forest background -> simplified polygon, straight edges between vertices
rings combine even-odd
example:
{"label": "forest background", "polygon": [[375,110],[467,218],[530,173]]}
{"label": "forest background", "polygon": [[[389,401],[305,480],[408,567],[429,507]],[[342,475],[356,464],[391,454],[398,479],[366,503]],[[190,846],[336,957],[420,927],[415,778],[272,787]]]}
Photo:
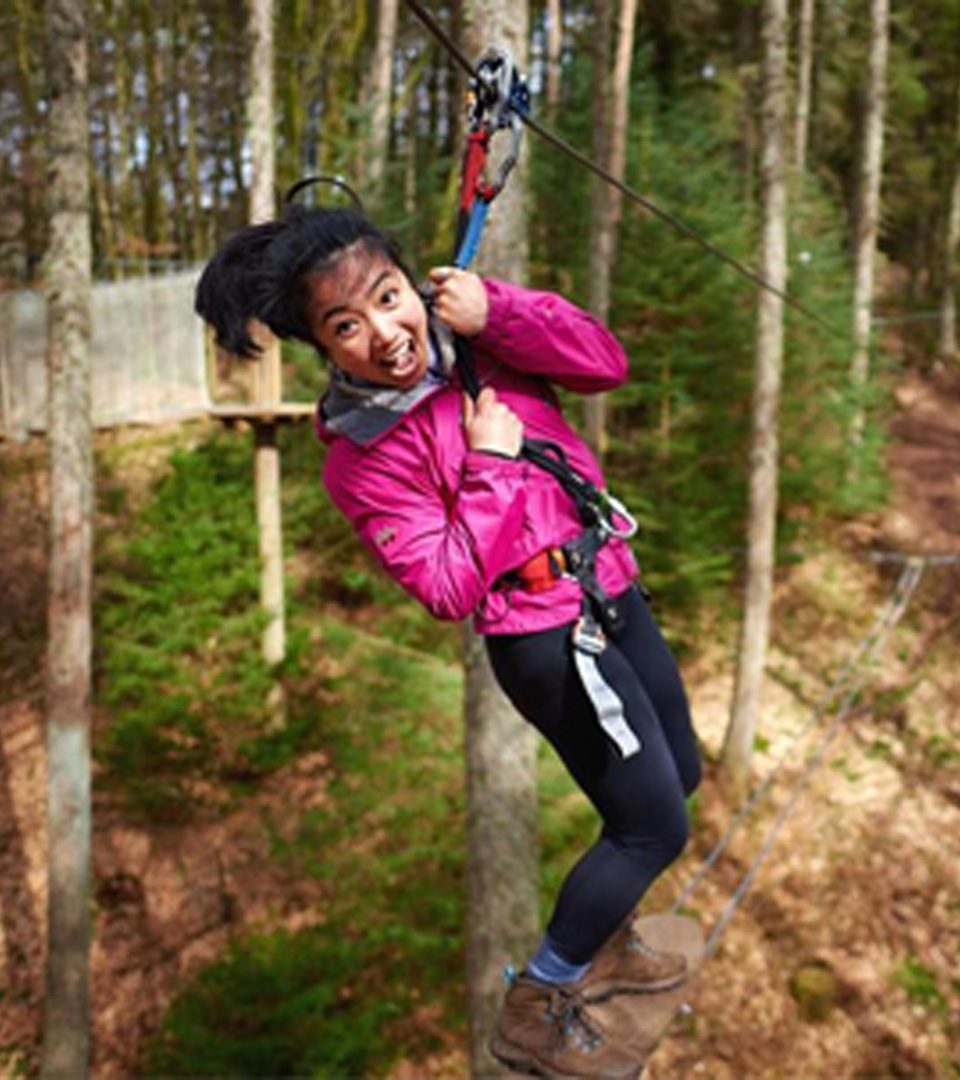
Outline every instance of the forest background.
{"label": "forest background", "polygon": [[[284,518],[291,606],[289,655],[278,670],[260,660],[251,438],[201,422],[155,433],[105,432],[98,441],[96,590],[95,1061],[104,1074],[400,1075],[462,1068],[463,799],[459,739],[459,636],[431,622],[378,575],[326,502],[317,481],[322,452],[304,427],[283,430]],[[878,310],[891,351],[876,350],[857,469],[848,468],[851,395],[852,251],[856,230],[869,20],[867,4],[822,0],[816,9],[808,152],[791,177],[789,292],[841,332],[789,313],[782,412],[778,558],[795,622],[783,618],[781,646],[810,634],[825,601],[808,597],[809,575],[830,582],[833,634],[855,640],[882,580],[841,562],[836,550],[876,539],[889,492],[885,442],[897,379],[945,364],[938,327],[956,267],[945,256],[958,166],[960,4],[923,0],[892,12]],[[609,319],[631,354],[631,382],[610,400],[607,467],[615,489],[642,518],[636,549],[679,652],[707,684],[731,660],[745,550],[755,290],[649,215],[628,208],[621,224]],[[198,263],[249,216],[250,154],[245,110],[252,48],[234,4],[161,2],[88,4],[93,267],[100,281],[161,273]],[[369,198],[419,271],[450,259],[463,128],[463,76],[402,5],[396,27],[388,142],[382,175],[372,153],[377,13],[365,4],[294,1],[275,7],[277,189],[310,172],[340,173]],[[760,8],[755,3],[646,3],[637,17],[626,172],[630,182],[737,257],[753,262],[759,224]],[[11,46],[0,62],[0,277],[10,290],[42,284],[48,241],[43,120],[47,107],[43,9],[11,0],[0,27]],[[43,628],[42,534],[46,501],[42,447],[4,447],[5,595],[10,595],[1,686],[9,723],[39,704]],[[529,282],[589,303],[592,188],[588,176],[527,136]],[[581,148],[595,148],[597,84],[609,74],[596,27],[610,12],[599,2],[564,5],[559,81],[551,98],[547,7],[531,7],[529,71],[536,115]],[[915,942],[892,960],[883,984],[941,1034],[865,1040],[878,1056],[849,1067],[866,1075],[956,1075],[957,983]],[[40,931],[27,915],[5,916],[4,1052],[10,1067],[29,1072],[37,1061]],[[542,889],[546,898],[593,823],[561,774],[543,762]],[[822,644],[782,677],[802,703],[828,682],[843,658]],[[310,401],[324,381],[314,356],[286,350],[287,396]],[[3,901],[36,910],[35,827],[22,829],[21,872]],[[266,724],[262,704],[278,676],[287,689],[290,713],[282,731]],[[920,740],[942,768],[957,768],[945,731],[931,730]],[[885,684],[874,719],[906,708],[900,685]],[[434,3],[433,14],[458,39],[462,11]],[[886,764],[894,755],[888,733],[869,744]],[[683,1038],[724,1044],[710,1027]],[[781,735],[775,727],[757,737],[762,752]],[[709,835],[712,809],[693,807]],[[752,1075],[774,1075],[773,1053]]]}

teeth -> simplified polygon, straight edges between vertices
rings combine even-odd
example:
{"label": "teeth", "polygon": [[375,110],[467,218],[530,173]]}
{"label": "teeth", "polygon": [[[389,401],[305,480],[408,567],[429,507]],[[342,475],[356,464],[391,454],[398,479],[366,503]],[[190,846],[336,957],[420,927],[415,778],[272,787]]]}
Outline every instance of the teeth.
{"label": "teeth", "polygon": [[390,365],[394,365],[400,362],[409,355],[412,350],[412,342],[408,341],[398,350],[384,357],[384,363]]}

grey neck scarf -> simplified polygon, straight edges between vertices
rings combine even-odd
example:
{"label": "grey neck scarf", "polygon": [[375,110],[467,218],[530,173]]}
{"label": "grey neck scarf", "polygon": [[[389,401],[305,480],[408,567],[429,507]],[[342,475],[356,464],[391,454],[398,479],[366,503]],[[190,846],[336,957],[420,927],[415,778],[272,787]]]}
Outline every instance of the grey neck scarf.
{"label": "grey neck scarf", "polygon": [[427,373],[418,383],[407,389],[397,389],[354,378],[334,368],[329,387],[321,400],[320,406],[323,423],[330,431],[344,435],[359,445],[368,445],[396,424],[402,417],[439,386],[448,381],[455,359],[452,332],[440,321],[432,318],[429,325],[430,363]]}

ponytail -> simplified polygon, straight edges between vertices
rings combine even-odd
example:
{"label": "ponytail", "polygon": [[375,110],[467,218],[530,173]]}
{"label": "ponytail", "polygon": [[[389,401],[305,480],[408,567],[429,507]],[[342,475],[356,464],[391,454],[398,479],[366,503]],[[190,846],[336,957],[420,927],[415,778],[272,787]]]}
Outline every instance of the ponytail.
{"label": "ponytail", "polygon": [[362,213],[351,209],[308,210],[290,203],[281,220],[246,227],[227,240],[206,266],[196,287],[195,311],[214,328],[217,344],[242,357],[256,357],[262,350],[250,333],[249,320],[255,318],[267,325],[278,337],[297,339],[317,347],[309,326],[309,285],[312,274],[328,272],[346,253],[358,247],[372,255],[379,255],[400,268],[413,281],[395,241],[375,227]]}

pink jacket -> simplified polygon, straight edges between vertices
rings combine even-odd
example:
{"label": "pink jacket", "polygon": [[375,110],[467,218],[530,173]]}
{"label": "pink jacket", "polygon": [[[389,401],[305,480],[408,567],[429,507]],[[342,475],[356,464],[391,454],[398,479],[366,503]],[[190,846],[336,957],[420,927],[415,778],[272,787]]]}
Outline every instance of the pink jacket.
{"label": "pink jacket", "polygon": [[[552,477],[529,463],[467,449],[462,426],[462,392],[456,377],[427,395],[376,440],[364,447],[329,431],[318,418],[318,434],[330,444],[323,477],[332,499],[392,578],[440,619],[458,620],[473,614],[476,630],[483,634],[527,633],[574,621],[582,603],[578,584],[565,578],[540,594],[502,587],[497,580],[546,548],[567,542],[583,530],[572,500]],[[490,304],[487,327],[470,341],[479,377],[522,419],[526,435],[561,444],[575,470],[602,488],[603,477],[588,447],[563,418],[549,381],[581,394],[611,390],[626,379],[627,361],[615,337],[592,317],[556,295],[485,278]],[[610,596],[623,591],[636,576],[637,567],[625,542],[611,539],[598,556],[598,578]]]}

